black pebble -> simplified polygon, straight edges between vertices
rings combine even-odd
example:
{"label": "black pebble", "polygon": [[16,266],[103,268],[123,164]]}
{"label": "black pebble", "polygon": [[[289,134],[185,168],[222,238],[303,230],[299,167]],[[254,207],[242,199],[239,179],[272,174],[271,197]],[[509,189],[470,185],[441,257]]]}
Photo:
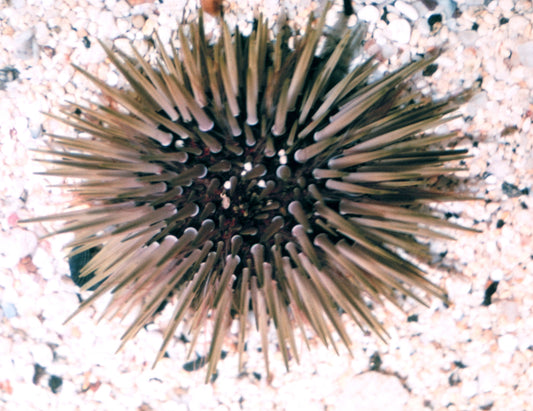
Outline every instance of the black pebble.
{"label": "black pebble", "polygon": [[378,371],[380,368],[382,364],[382,361],[380,357],[378,352],[376,352],[370,357],[369,366],[370,370],[373,371]]}
{"label": "black pebble", "polygon": [[480,410],[487,411],[491,410],[493,407],[494,403],[492,400],[484,405],[480,406]]}
{"label": "black pebble", "polygon": [[418,322],[418,314],[414,314],[407,317],[407,322]]}
{"label": "black pebble", "polygon": [[206,358],[205,356],[201,356],[196,359],[197,360],[190,361],[186,363],[183,365],[183,369],[189,372],[192,372],[197,370],[203,367],[206,363]]}
{"label": "black pebble", "polygon": [[503,227],[505,223],[504,220],[500,219],[499,219],[496,224],[496,226],[498,229]]}
{"label": "black pebble", "polygon": [[62,384],[62,378],[54,375],[51,375],[49,379],[48,384],[52,392],[55,394],[59,392],[61,388]]}
{"label": "black pebble", "polygon": [[388,11],[386,7],[384,7],[383,12],[380,18],[383,21],[387,24],[389,24],[388,15]]}
{"label": "black pebble", "polygon": [[428,19],[428,23],[432,31],[433,31],[434,27],[437,23],[442,23],[442,15],[440,14],[432,14]]}
{"label": "black pebble", "polygon": [[438,68],[438,64],[430,64],[423,70],[422,75],[428,77],[432,75],[436,72]]}
{"label": "black pebble", "polygon": [[467,367],[465,364],[460,361],[455,361],[453,362],[455,366],[461,369],[463,369]]}
{"label": "black pebble", "polygon": [[501,19],[500,17],[499,24],[502,25],[507,24],[509,21],[509,19],[504,17],[502,17]]}
{"label": "black pebble", "polygon": [[19,76],[20,72],[16,69],[12,67],[5,67],[1,69],[0,70],[0,90],[4,89],[4,83],[15,81]]}
{"label": "black pebble", "polygon": [[507,195],[509,197],[518,197],[523,194],[527,194],[529,190],[525,189],[521,190],[515,185],[507,182],[503,182],[502,185],[502,189],[503,193]]}
{"label": "black pebble", "polygon": [[454,386],[458,385],[461,381],[460,376],[455,373],[453,373],[449,376],[448,381],[450,386]]}
{"label": "black pebble", "polygon": [[471,30],[476,31],[478,30],[479,26],[479,24],[475,22],[474,22],[471,28]]}
{"label": "black pebble", "polygon": [[82,40],[83,43],[86,48],[90,48],[91,44],[91,43],[88,37],[86,36],[84,36]]}
{"label": "black pebble", "polygon": [[492,301],[491,300],[493,294],[497,291],[497,286],[498,288],[499,281],[494,281],[485,289],[484,299],[482,303],[483,306],[487,306],[491,305]]}
{"label": "black pebble", "polygon": [[33,384],[37,385],[39,382],[41,378],[45,373],[45,367],[40,366],[38,363],[35,363],[34,366],[34,374],[32,380]]}

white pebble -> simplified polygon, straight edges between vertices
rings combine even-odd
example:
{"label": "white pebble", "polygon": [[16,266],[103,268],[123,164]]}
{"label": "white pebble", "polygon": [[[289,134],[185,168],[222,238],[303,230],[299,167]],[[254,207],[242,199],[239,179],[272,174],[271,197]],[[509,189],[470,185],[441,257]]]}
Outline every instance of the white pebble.
{"label": "white pebble", "polygon": [[0,266],[7,268],[12,268],[18,263],[20,259],[28,255],[32,254],[37,246],[37,236],[32,232],[19,228],[14,228],[6,235],[4,232],[2,237],[0,237]]}
{"label": "white pebble", "polygon": [[503,11],[510,11],[512,10],[514,6],[514,2],[511,0],[499,0],[498,3],[498,7]]}
{"label": "white pebble", "polygon": [[163,45],[167,45],[170,41],[170,40],[172,33],[171,29],[167,26],[160,26],[158,30],[158,34],[163,44]]}
{"label": "white pebble", "polygon": [[112,10],[114,16],[119,17],[127,17],[131,15],[131,8],[126,1],[120,1],[116,3],[116,5],[112,8],[109,9]]}
{"label": "white pebble", "polygon": [[17,137],[19,140],[23,140],[23,136],[29,131],[28,128],[28,121],[27,117],[19,116],[15,118],[15,129],[17,133]]}
{"label": "white pebble", "polygon": [[528,31],[528,29],[531,30],[530,23],[524,16],[518,15],[513,15],[509,20],[507,25],[509,29],[509,39],[515,39],[518,37],[522,37],[524,33]]}
{"label": "white pebble", "polygon": [[118,29],[116,23],[115,18],[112,12],[102,12],[99,16],[98,35],[96,36],[102,39],[113,39],[117,37],[121,34]]}
{"label": "white pebble", "polygon": [[[377,372],[372,371],[352,377],[350,383],[345,385],[339,396],[335,400],[335,405],[340,409],[354,409],[353,399],[358,397],[358,408],[362,409],[399,410],[403,409],[408,400],[409,396],[407,392],[397,377],[382,374]],[[381,395],[385,390],[389,395]]]}
{"label": "white pebble", "polygon": [[134,15],[132,19],[132,24],[135,29],[141,29],[143,26],[145,22],[145,17],[142,15]]}
{"label": "white pebble", "polygon": [[525,66],[529,67],[533,67],[533,41],[530,41],[525,43],[517,45],[517,52],[521,63]]}
{"label": "white pebble", "polygon": [[116,22],[118,31],[123,34],[127,33],[131,28],[131,26],[130,22],[126,19],[122,18],[118,18]]}
{"label": "white pebble", "polygon": [[42,344],[32,345],[31,349],[31,353],[33,357],[34,362],[45,368],[51,365],[53,360],[53,353],[51,349],[48,345]]}
{"label": "white pebble", "polygon": [[73,75],[73,70],[71,66],[67,66],[62,70],[60,71],[57,77],[57,81],[60,85],[64,87],[67,83],[69,83]]}
{"label": "white pebble", "polygon": [[149,37],[151,36],[156,26],[157,25],[155,20],[150,18],[149,18],[145,23],[142,29],[142,32],[144,36]]}
{"label": "white pebble", "polygon": [[106,82],[109,86],[114,87],[118,84],[118,78],[119,80],[117,73],[111,70],[107,73],[107,75]]}
{"label": "white pebble", "polygon": [[380,16],[379,11],[376,7],[372,6],[364,6],[357,14],[357,15],[361,20],[366,21],[372,23],[374,23],[378,21]]}
{"label": "white pebble", "polygon": [[399,12],[412,21],[415,21],[419,18],[418,13],[416,9],[411,5],[403,1],[399,0],[394,3],[394,5]]}
{"label": "white pebble", "polygon": [[478,382],[474,380],[466,380],[462,382],[462,386],[461,393],[465,398],[471,398],[475,396],[478,392]]}
{"label": "white pebble", "polygon": [[411,27],[408,21],[404,19],[397,19],[391,21],[387,28],[387,34],[390,39],[402,44],[408,44],[410,39],[411,33]]}
{"label": "white pebble", "polygon": [[518,345],[518,341],[517,339],[514,335],[510,334],[506,334],[498,338],[498,345],[500,349],[504,352],[509,354],[514,352],[516,349]]}
{"label": "white pebble", "polygon": [[503,271],[500,269],[497,269],[493,270],[490,276],[490,277],[492,281],[502,281],[502,280],[504,276]]}

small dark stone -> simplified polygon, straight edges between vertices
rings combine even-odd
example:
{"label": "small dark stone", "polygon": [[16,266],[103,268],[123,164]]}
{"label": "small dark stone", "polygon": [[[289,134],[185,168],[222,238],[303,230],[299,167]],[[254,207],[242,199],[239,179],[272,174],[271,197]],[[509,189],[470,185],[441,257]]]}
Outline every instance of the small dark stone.
{"label": "small dark stone", "polygon": [[484,405],[480,406],[480,410],[482,410],[486,411],[491,410],[494,404],[494,402],[490,402]]}
{"label": "small dark stone", "polygon": [[458,374],[454,373],[453,373],[449,376],[448,381],[450,386],[454,386],[458,385],[461,381],[461,380]]}
{"label": "small dark stone", "polygon": [[48,384],[51,390],[54,394],[57,394],[60,390],[62,386],[62,378],[54,375],[51,375],[49,379]]}
{"label": "small dark stone", "polygon": [[49,58],[53,58],[56,54],[56,49],[49,46],[43,46],[42,49],[43,53]]}
{"label": "small dark stone", "polygon": [[376,352],[372,354],[369,361],[369,367],[371,371],[378,371],[380,368],[382,364],[382,361],[380,357],[378,352]]}
{"label": "small dark stone", "polygon": [[24,189],[19,197],[20,201],[24,203],[28,202],[27,201],[28,196],[28,192],[27,189]]}
{"label": "small dark stone", "polygon": [[16,80],[19,76],[20,72],[16,69],[12,67],[5,67],[2,69],[0,69],[0,82],[10,82]]}
{"label": "small dark stone", "polygon": [[40,366],[38,363],[35,363],[34,366],[34,374],[32,380],[33,384],[37,385],[42,377],[45,373],[45,367]]}
{"label": "small dark stone", "polygon": [[436,72],[438,68],[438,64],[432,63],[434,64],[430,64],[423,70],[422,75],[428,77],[432,75]]}
{"label": "small dark stone", "polygon": [[86,36],[84,36],[82,40],[83,43],[86,48],[90,48],[91,47],[91,43],[90,39]]}
{"label": "small dark stone", "polygon": [[471,30],[476,31],[478,30],[479,26],[479,24],[475,22],[474,22],[471,28]]}
{"label": "small dark stone", "polygon": [[507,195],[509,197],[518,197],[523,194],[524,194],[522,190],[521,190],[515,185],[507,182],[503,182],[502,185],[502,189],[503,193]]}
{"label": "small dark stone", "polygon": [[496,224],[496,226],[498,229],[503,227],[505,223],[504,220],[500,219],[499,219]]}
{"label": "small dark stone", "polygon": [[183,365],[183,369],[189,372],[192,372],[198,370],[203,367],[206,363],[206,357],[204,356],[199,356],[196,360],[190,361],[188,362]]}
{"label": "small dark stone", "polygon": [[461,369],[463,369],[467,367],[465,364],[460,361],[455,361],[453,362],[455,366]]}
{"label": "small dark stone", "polygon": [[483,306],[488,306],[492,303],[491,299],[493,294],[496,292],[499,282],[500,281],[494,281],[485,289],[484,299],[482,303]]}
{"label": "small dark stone", "polygon": [[414,314],[407,317],[407,322],[418,322],[418,314]]}
{"label": "small dark stone", "polygon": [[432,31],[434,30],[434,26],[442,23],[442,15],[440,14],[432,14],[428,19],[428,23]]}
{"label": "small dark stone", "polygon": [[4,89],[4,83],[15,81],[19,76],[20,72],[16,69],[12,67],[7,67],[0,69],[0,90]]}
{"label": "small dark stone", "polygon": [[520,204],[522,208],[523,209],[528,209],[528,205],[524,202],[521,202]]}
{"label": "small dark stone", "polygon": [[499,24],[502,25],[507,24],[509,21],[509,19],[504,17],[502,17],[501,19],[500,17]]}
{"label": "small dark stone", "polygon": [[253,372],[252,374],[256,380],[260,381],[262,377],[260,373],[256,372]]}
{"label": "small dark stone", "polygon": [[389,21],[387,15],[388,17],[388,11],[386,7],[384,7],[383,12],[383,13],[380,18],[383,21],[387,24],[389,24]]}

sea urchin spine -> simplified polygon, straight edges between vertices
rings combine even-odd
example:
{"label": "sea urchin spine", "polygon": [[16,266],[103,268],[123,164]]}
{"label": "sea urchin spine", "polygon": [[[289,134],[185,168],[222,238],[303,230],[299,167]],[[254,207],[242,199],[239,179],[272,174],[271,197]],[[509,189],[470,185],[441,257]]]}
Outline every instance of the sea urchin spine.
{"label": "sea urchin spine", "polygon": [[243,355],[248,313],[253,312],[260,335],[267,368],[269,364],[267,330],[273,322],[287,368],[290,353],[299,359],[292,327],[311,326],[322,343],[335,347],[334,330],[349,348],[351,342],[341,320],[340,311],[384,337],[386,333],[364,301],[395,300],[398,292],[422,302],[412,287],[444,299],[445,292],[424,278],[424,271],[398,254],[401,249],[415,257],[425,257],[429,251],[416,238],[449,238],[433,228],[463,228],[439,218],[422,204],[458,198],[453,193],[441,192],[428,185],[430,179],[459,170],[445,164],[466,158],[466,150],[429,148],[457,136],[424,132],[449,120],[468,93],[441,101],[431,102],[405,87],[405,79],[435,61],[438,50],[370,83],[369,79],[377,67],[372,57],[351,71],[347,67],[364,34],[364,28],[344,29],[340,39],[328,37],[321,49],[326,13],[319,20],[310,19],[304,35],[296,35],[283,23],[272,40],[266,21],[259,17],[249,37],[222,24],[220,40],[214,45],[207,43],[201,18],[178,32],[181,47],[168,54],[156,36],[160,59],[154,69],[133,48],[133,59],[102,44],[109,58],[129,82],[131,90],[116,90],[79,67],[75,68],[94,82],[115,105],[71,105],[55,117],[79,131],[77,138],[51,135],[51,149],[42,151],[54,158],[41,160],[53,165],[45,174],[79,179],[65,185],[84,207],[30,221],[61,220],[65,223],[56,233],[73,232],[76,238],[69,243],[69,257],[91,250],[94,255],[79,274],[92,277],[82,288],[98,287],[73,315],[105,293],[113,292],[110,312],[121,315],[140,305],[138,316],[123,335],[123,344],[136,334],[168,299],[176,305],[156,361],[160,359],[181,321],[186,319],[193,346],[208,320],[214,325],[208,357],[208,376],[214,372],[232,319],[239,319],[238,351]]}

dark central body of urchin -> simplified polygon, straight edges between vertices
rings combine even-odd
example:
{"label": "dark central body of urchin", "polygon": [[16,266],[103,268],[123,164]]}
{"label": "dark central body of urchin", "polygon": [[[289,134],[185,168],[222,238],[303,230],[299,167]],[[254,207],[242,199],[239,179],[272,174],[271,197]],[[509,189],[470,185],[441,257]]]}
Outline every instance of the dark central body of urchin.
{"label": "dark central body of urchin", "polygon": [[[255,244],[259,244],[269,249],[274,245],[276,236],[285,243],[292,237],[283,228],[299,224],[289,210],[296,206],[300,207],[305,215],[312,219],[314,201],[308,190],[308,184],[317,183],[312,176],[313,165],[298,163],[294,158],[294,153],[286,153],[285,135],[273,138],[271,146],[266,148],[257,126],[250,126],[249,130],[255,142],[243,135],[237,137],[231,136],[232,148],[221,147],[220,151],[213,153],[209,149],[196,146],[199,154],[193,155],[177,170],[178,175],[192,170],[196,176],[189,186],[180,186],[180,195],[172,199],[174,204],[186,204],[194,207],[197,214],[191,217],[186,226],[200,227],[207,217],[214,223],[213,236],[209,238],[216,243],[221,240],[224,244],[224,253],[230,253],[238,246],[238,253],[242,261],[252,258],[251,247]],[[211,134],[216,136],[227,135],[228,130],[210,130]],[[179,238],[183,233],[183,228],[169,232]],[[244,122],[239,115],[236,120]]]}
{"label": "dark central body of urchin", "polygon": [[67,185],[76,195],[80,208],[36,220],[59,219],[66,221],[60,232],[74,232],[70,256],[91,252],[93,256],[80,272],[81,277],[94,275],[83,287],[97,289],[81,306],[80,310],[106,292],[114,293],[110,313],[126,313],[136,304],[142,309],[125,334],[124,342],[135,335],[171,296],[176,304],[158,358],[162,356],[178,325],[186,318],[194,342],[210,322],[214,326],[208,356],[208,375],[213,373],[232,319],[239,319],[238,352],[243,353],[249,311],[254,313],[268,369],[268,328],[273,322],[286,365],[291,353],[298,359],[293,327],[310,326],[325,344],[335,346],[334,330],[348,347],[351,341],[339,316],[342,312],[383,336],[385,332],[365,301],[395,300],[399,292],[421,301],[412,286],[445,299],[443,290],[425,280],[423,271],[400,256],[400,249],[417,258],[427,257],[428,249],[417,238],[448,237],[433,228],[460,228],[432,214],[426,203],[457,198],[430,187],[435,177],[458,170],[445,164],[465,158],[466,150],[433,148],[457,135],[424,133],[449,119],[445,116],[456,109],[467,94],[434,103],[405,87],[405,79],[437,59],[436,51],[374,82],[368,82],[377,67],[371,58],[352,70],[348,69],[364,32],[360,27],[349,29],[342,24],[324,38],[324,17],[317,21],[311,19],[304,35],[295,35],[282,23],[272,40],[265,20],[258,19],[250,36],[233,33],[223,23],[219,43],[207,43],[201,22],[189,25],[188,36],[179,29],[180,49],[167,54],[156,37],[161,59],[153,69],[135,52],[134,60],[103,45],[111,61],[131,84],[131,91],[115,90],[80,68],[104,93],[112,105],[73,105],[59,118],[82,133],[78,138],[51,136],[51,174],[79,178],[79,182]]}

